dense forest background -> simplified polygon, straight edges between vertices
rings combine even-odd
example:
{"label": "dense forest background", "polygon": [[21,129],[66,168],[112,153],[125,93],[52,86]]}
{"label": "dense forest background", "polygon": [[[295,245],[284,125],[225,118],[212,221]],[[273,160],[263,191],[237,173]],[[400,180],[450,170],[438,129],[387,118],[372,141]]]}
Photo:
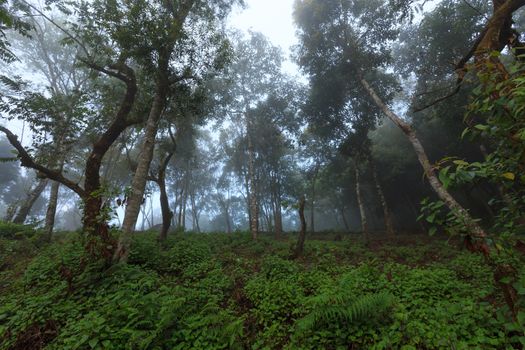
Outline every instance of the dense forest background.
{"label": "dense forest background", "polygon": [[[151,349],[194,348],[351,348],[412,349],[455,348],[523,348],[525,341],[523,252],[525,227],[525,145],[524,0],[503,0],[295,0],[292,14],[298,41],[289,57],[260,32],[234,30],[228,25],[232,10],[246,6],[242,0],[128,0],[51,1],[0,0],[0,259],[0,302],[0,347],[8,349],[54,348]],[[127,322],[112,314],[116,305],[102,303],[122,292],[129,306]],[[424,304],[436,324],[452,324],[457,328],[421,331],[425,316],[416,312]],[[59,300],[64,303],[43,313],[34,309]],[[129,284],[109,293],[111,279]],[[159,299],[160,311],[147,308],[149,298]],[[144,330],[132,313],[149,316]],[[290,74],[288,59],[298,66],[301,74]],[[81,333],[99,323],[98,335]],[[195,333],[200,321],[206,331],[200,339]],[[448,304],[428,305],[429,297]],[[81,316],[85,310],[94,310],[91,319]],[[65,314],[75,318],[74,322],[60,320]],[[193,308],[181,311],[189,299]],[[494,325],[479,325],[488,317]],[[186,320],[179,325],[170,315]]]}
{"label": "dense forest background", "polygon": [[[103,65],[125,57],[135,76],[137,92],[129,109],[128,126],[117,135],[104,154],[100,168],[100,190],[106,192],[113,225],[121,225],[125,217],[135,217],[126,226],[143,230],[162,223],[161,186],[165,188],[172,226],[198,231],[231,231],[248,229],[250,220],[250,197],[256,201],[257,227],[266,232],[298,229],[298,217],[289,205],[305,195],[309,230],[360,231],[362,214],[370,231],[385,230],[383,204],[389,208],[391,225],[400,232],[427,231],[429,226],[417,220],[421,199],[434,196],[407,137],[339,70],[348,69],[326,57],[320,62],[311,62],[310,45],[337,45],[339,24],[326,33],[314,25],[324,18],[307,18],[308,5],[297,5],[295,15],[302,41],[292,56],[311,78],[310,83],[282,71],[283,52],[259,33],[228,32],[223,19],[212,11],[225,11],[222,6],[202,15],[189,13],[186,26],[168,49],[171,60],[161,73],[155,63],[162,41],[151,42],[158,35],[156,5],[141,4],[115,9],[116,13],[90,30],[97,31],[96,42],[82,42],[95,37],[85,29],[94,15],[52,4],[45,8],[22,3],[17,10],[32,14],[24,23],[23,33],[8,32],[6,51],[15,54],[4,69],[3,115],[39,165],[66,173],[68,181],[83,183],[86,163],[95,141],[106,133],[118,110],[124,83]],[[372,68],[369,61],[359,69],[370,73],[374,70],[384,75],[374,82],[407,123],[411,124],[436,170],[448,166],[442,160],[447,156],[470,162],[484,160],[488,140],[461,136],[467,125],[476,123],[463,117],[475,84],[468,77],[457,94],[421,111],[414,111],[455,90],[455,64],[467,54],[492,11],[491,4],[458,2],[436,2],[423,8],[406,9],[373,2],[363,8],[349,9],[362,18],[377,11],[375,23],[350,24],[368,32],[358,45],[380,45],[370,54],[378,57]],[[82,213],[76,191],[55,181],[37,178],[39,173],[6,160],[13,157],[13,147],[5,137],[0,141],[2,156],[2,215],[7,221],[45,223],[47,227],[71,230],[82,227]],[[491,222],[497,209],[486,204],[497,195],[497,187],[483,180],[451,188],[456,199],[476,216]],[[132,188],[140,204],[139,214],[131,214],[116,203],[126,197]],[[153,110],[157,83],[145,77],[165,76],[167,85],[157,110]],[[356,168],[360,174],[361,200],[364,212],[360,215],[356,189]],[[149,18],[132,17],[144,6]],[[152,33],[135,31],[150,22]],[[519,33],[521,12],[513,16]],[[443,24],[441,18],[455,15],[456,20]],[[140,176],[146,178],[135,182],[141,158]],[[313,39],[315,29],[324,39]],[[100,3],[97,12],[110,5]],[[155,146],[146,147],[153,139],[155,134]]]}

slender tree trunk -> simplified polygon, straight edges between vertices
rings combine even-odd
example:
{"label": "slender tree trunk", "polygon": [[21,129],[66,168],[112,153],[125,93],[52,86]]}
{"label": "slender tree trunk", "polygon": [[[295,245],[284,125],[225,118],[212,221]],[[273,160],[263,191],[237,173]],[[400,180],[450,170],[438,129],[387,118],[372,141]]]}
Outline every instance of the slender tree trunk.
{"label": "slender tree trunk", "polygon": [[226,213],[225,217],[226,215],[227,231],[228,233],[232,233],[232,229],[231,220],[228,208],[227,207],[225,213]]}
{"label": "slender tree trunk", "polygon": [[248,152],[248,175],[250,195],[249,196],[250,229],[251,234],[253,239],[256,240],[258,236],[258,229],[259,211],[257,195],[256,187],[255,170],[255,158],[253,142],[251,134],[251,131],[248,119],[248,116],[246,116],[247,130]]}
{"label": "slender tree trunk", "polygon": [[54,228],[55,219],[58,201],[59,190],[60,188],[60,183],[53,181],[51,185],[49,201],[46,213],[45,224],[45,232],[47,236],[47,241],[51,241],[52,236]]}
{"label": "slender tree trunk", "polygon": [[314,179],[312,181],[312,191],[311,206],[310,225],[310,231],[311,233],[315,233],[314,219],[315,213],[315,194],[316,196],[315,187],[315,176]]}
{"label": "slender tree trunk", "polygon": [[196,207],[195,194],[192,193],[191,197],[190,195],[191,209],[192,213],[193,221],[192,229],[195,230],[200,233],[200,229],[198,221],[198,215]]}
{"label": "slender tree trunk", "polygon": [[340,212],[342,219],[344,225],[347,232],[351,231],[347,220],[345,214],[345,207],[341,205]]}
{"label": "slender tree trunk", "polygon": [[361,224],[361,228],[365,242],[368,242],[369,236],[368,238],[369,232],[368,223],[367,219],[366,212],[363,200],[361,188],[360,173],[357,161],[355,163],[355,179],[356,181],[355,186],[356,196],[360,214]]}
{"label": "slender tree trunk", "polygon": [[187,204],[188,192],[188,188],[186,184],[185,192],[182,202],[182,217],[181,221],[182,229],[185,230],[186,228],[186,212]]}
{"label": "slender tree trunk", "polygon": [[388,236],[392,238],[395,234],[393,223],[392,216],[385,198],[383,190],[378,178],[377,174],[377,170],[374,161],[370,158],[370,163],[376,190],[382,207],[385,227]]}
{"label": "slender tree trunk", "polygon": [[131,193],[128,200],[122,227],[122,231],[114,257],[114,260],[121,262],[126,262],[129,254],[129,249],[131,242],[131,233],[134,231],[140,209],[142,203],[151,161],[152,161],[159,121],[166,103],[166,99],[169,87],[168,72],[169,59],[171,51],[167,50],[161,53],[160,52],[156,92],[146,125],[145,131],[144,140],[138,160],[137,168],[134,175],[131,186]]}
{"label": "slender tree trunk", "polygon": [[24,203],[21,205],[19,210],[17,214],[13,219],[13,223],[18,224],[23,224],[26,220],[33,206],[36,201],[41,195],[48,183],[48,178],[44,179],[41,179],[38,183],[36,187],[29,192]]}
{"label": "slender tree trunk", "polygon": [[6,213],[4,217],[4,221],[7,222],[11,222],[16,214],[17,213],[18,205],[18,201],[19,200],[15,201],[9,205],[6,211]]}
{"label": "slender tree trunk", "polygon": [[177,223],[177,227],[178,229],[182,228],[182,201],[183,197],[184,189],[182,188],[178,197],[178,203],[177,208],[178,206]]}
{"label": "slender tree trunk", "polygon": [[275,209],[275,230],[276,238],[279,239],[280,239],[282,232],[283,228],[282,227],[282,212],[281,207],[280,200],[277,200],[277,203],[275,203],[276,208]]}
{"label": "slender tree trunk", "polygon": [[384,103],[365,79],[361,79],[362,85],[377,105],[389,119],[403,131],[411,143],[428,180],[432,188],[437,195],[446,205],[457,218],[462,221],[471,236],[478,238],[485,239],[486,235],[485,231],[477,223],[465,209],[456,201],[439,180],[434,169],[431,164],[421,143],[417,137],[416,133],[412,127],[398,116]]}
{"label": "slender tree trunk", "polygon": [[230,233],[232,232],[231,221],[229,210],[229,196],[228,199],[224,199],[221,194],[217,194],[218,201],[223,213],[227,228],[227,232]]}
{"label": "slender tree trunk", "polygon": [[305,200],[304,196],[300,198],[298,211],[300,219],[301,226],[296,247],[293,256],[294,259],[299,258],[303,253],[304,249],[304,245],[307,227],[306,221],[304,213],[305,205]]}
{"label": "slender tree trunk", "polygon": [[174,151],[170,151],[164,159],[159,170],[158,174],[157,183],[159,187],[160,193],[160,201],[162,217],[162,223],[161,230],[159,236],[159,241],[164,242],[167,238],[167,234],[169,230],[173,217],[173,213],[170,209],[169,204],[169,199],[167,194],[165,177],[167,168],[170,161],[174,154]]}
{"label": "slender tree trunk", "polygon": [[170,227],[172,218],[174,213],[170,210],[168,197],[166,189],[165,181],[164,177],[160,178],[160,175],[158,184],[160,191],[160,201],[162,217],[162,223],[161,230],[159,236],[159,241],[163,242],[167,239],[167,235]]}

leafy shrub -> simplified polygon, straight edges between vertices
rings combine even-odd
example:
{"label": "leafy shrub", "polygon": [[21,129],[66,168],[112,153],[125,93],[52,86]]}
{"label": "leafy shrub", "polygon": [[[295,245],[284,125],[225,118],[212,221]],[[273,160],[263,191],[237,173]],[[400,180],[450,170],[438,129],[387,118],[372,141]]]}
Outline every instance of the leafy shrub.
{"label": "leafy shrub", "polygon": [[32,226],[28,225],[23,225],[15,224],[10,222],[6,222],[0,221],[0,238],[11,239],[19,239],[30,238],[37,234],[37,232]]}

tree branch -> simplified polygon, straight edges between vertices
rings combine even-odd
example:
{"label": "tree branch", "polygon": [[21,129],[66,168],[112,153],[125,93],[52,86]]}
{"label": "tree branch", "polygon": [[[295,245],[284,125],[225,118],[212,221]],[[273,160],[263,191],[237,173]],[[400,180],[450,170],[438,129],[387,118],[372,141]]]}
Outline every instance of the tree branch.
{"label": "tree branch", "polygon": [[46,177],[50,179],[58,182],[62,184],[70,189],[76,193],[81,197],[87,196],[87,193],[76,183],[64,177],[61,172],[55,171],[36,163],[26,150],[21,144],[18,140],[17,136],[13,134],[10,130],[0,125],[0,131],[4,133],[12,146],[17,150],[21,165],[25,167],[34,169]]}

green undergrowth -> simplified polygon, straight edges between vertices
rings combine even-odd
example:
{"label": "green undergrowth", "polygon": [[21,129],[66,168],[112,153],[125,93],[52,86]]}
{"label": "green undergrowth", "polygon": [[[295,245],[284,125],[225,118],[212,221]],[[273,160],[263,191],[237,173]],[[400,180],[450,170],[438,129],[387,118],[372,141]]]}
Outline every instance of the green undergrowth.
{"label": "green undergrowth", "polygon": [[135,234],[129,264],[109,267],[85,259],[79,236],[71,234],[60,242],[46,245],[33,244],[30,239],[4,235],[0,231],[0,254],[7,259],[16,260],[21,244],[33,245],[26,255],[31,256],[15,275],[15,265],[4,266],[0,272],[4,288],[0,288],[0,349],[349,349],[518,349],[523,329],[510,327],[504,312],[503,301],[494,285],[491,271],[479,256],[463,251],[442,241],[414,238],[402,243],[373,242],[367,247],[355,239],[346,238],[341,241],[311,240],[306,242],[304,256],[297,260],[289,260],[294,238],[278,242],[267,236],[253,242],[248,234],[175,234],[160,248],[153,233]]}

